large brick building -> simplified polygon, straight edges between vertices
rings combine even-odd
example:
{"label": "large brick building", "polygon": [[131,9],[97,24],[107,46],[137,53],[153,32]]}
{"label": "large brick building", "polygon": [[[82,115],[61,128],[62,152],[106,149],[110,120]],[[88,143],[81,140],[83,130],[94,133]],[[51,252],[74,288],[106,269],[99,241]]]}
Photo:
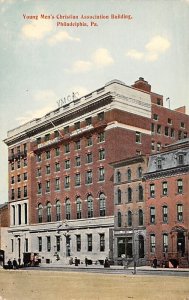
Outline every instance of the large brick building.
{"label": "large brick building", "polygon": [[146,185],[146,206],[147,254],[148,261],[152,261],[155,255],[156,256],[160,264],[168,265],[169,261],[174,266],[179,265],[180,267],[189,265],[188,246],[189,248],[189,197],[188,199],[189,191],[189,140],[188,138],[168,146],[160,153],[150,156],[149,161],[148,170],[145,175]]}
{"label": "large brick building", "polygon": [[9,132],[5,142],[9,148],[9,194],[10,220],[8,257],[15,256],[22,261],[24,252],[37,253],[42,262],[50,262],[59,259],[65,262],[76,256],[83,261],[86,255],[91,261],[102,261],[106,256],[113,258],[114,199],[113,186],[113,168],[109,165],[113,162],[152,152],[160,151],[162,145],[168,144],[184,136],[186,137],[189,130],[189,118],[184,112],[174,111],[164,108],[162,96],[151,92],[151,87],[142,77],[130,87],[117,80],[113,80],[95,91],[79,99],[73,98],[72,101],[47,114],[42,118],[33,120]]}

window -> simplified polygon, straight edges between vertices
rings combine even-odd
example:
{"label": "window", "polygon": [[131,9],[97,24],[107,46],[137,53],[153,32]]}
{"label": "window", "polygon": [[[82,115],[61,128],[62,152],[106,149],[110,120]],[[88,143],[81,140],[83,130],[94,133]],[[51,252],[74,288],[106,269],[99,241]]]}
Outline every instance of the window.
{"label": "window", "polygon": [[56,236],[56,251],[59,252],[60,252],[60,236]]}
{"label": "window", "polygon": [[141,179],[142,177],[142,167],[138,167],[138,178]]}
{"label": "window", "polygon": [[157,98],[157,105],[163,105],[161,103],[161,99],[159,98]]}
{"label": "window", "polygon": [[47,236],[47,251],[50,252],[51,250],[51,237],[49,236]]}
{"label": "window", "polygon": [[37,194],[41,194],[42,192],[42,184],[43,183],[39,182],[37,184]]}
{"label": "window", "polygon": [[86,172],[86,184],[91,184],[92,182],[92,170],[90,170]]}
{"label": "window", "polygon": [[80,156],[76,156],[78,157],[75,157],[75,166],[79,167],[81,163]]}
{"label": "window", "polygon": [[86,163],[92,163],[93,159],[92,158],[92,153],[87,153],[86,158]]}
{"label": "window", "polygon": [[76,251],[79,252],[81,251],[81,235],[76,235]]}
{"label": "window", "polygon": [[17,175],[17,182],[20,182],[21,180],[21,175],[19,175],[21,174]]}
{"label": "window", "polygon": [[105,140],[105,134],[106,133],[102,132],[98,134],[98,143],[104,142]]}
{"label": "window", "polygon": [[121,191],[118,187],[117,194],[117,203],[120,204],[121,204],[122,199],[121,198]]}
{"label": "window", "polygon": [[167,127],[165,127],[165,136],[169,136],[169,128]]}
{"label": "window", "polygon": [[104,120],[104,112],[101,112],[100,114],[99,112],[97,116],[99,121]]}
{"label": "window", "polygon": [[52,207],[49,201],[47,204],[47,222],[51,222],[51,209]]}
{"label": "window", "polygon": [[23,165],[24,167],[27,166],[27,159],[26,157],[23,161]]}
{"label": "window", "polygon": [[184,163],[184,155],[183,154],[179,154],[178,157],[178,165],[183,165]]}
{"label": "window", "polygon": [[185,123],[183,122],[181,122],[180,125],[181,128],[185,128]]}
{"label": "window", "polygon": [[21,198],[21,190],[20,186],[17,190],[17,197],[20,198]]}
{"label": "window", "polygon": [[24,173],[24,180],[27,180],[27,173]]}
{"label": "window", "polygon": [[150,251],[151,253],[155,253],[155,234],[151,234],[150,237]]}
{"label": "window", "polygon": [[99,171],[99,179],[98,177],[99,181],[104,181],[105,179],[105,171],[104,167],[100,167],[98,171]]}
{"label": "window", "polygon": [[18,160],[17,163],[17,168],[19,169],[21,166],[20,160]]}
{"label": "window", "polygon": [[76,173],[75,176],[75,186],[80,186],[81,182],[81,178],[80,173]]}
{"label": "window", "polygon": [[144,222],[143,217],[143,213],[142,209],[139,209],[138,216],[138,220],[139,226],[143,226],[143,220]]}
{"label": "window", "polygon": [[48,181],[50,180],[46,181],[46,190],[45,188],[46,193],[49,193],[50,191],[50,181]]}
{"label": "window", "polygon": [[46,174],[50,174],[50,165],[47,165],[46,168]]}
{"label": "window", "polygon": [[150,197],[153,198],[155,197],[155,184],[150,184]]}
{"label": "window", "polygon": [[38,223],[42,223],[43,215],[43,209],[42,204],[39,204],[38,207]]}
{"label": "window", "polygon": [[162,160],[163,159],[159,158],[157,160],[157,169],[160,170],[162,169]]}
{"label": "window", "polygon": [[127,179],[129,183],[131,180],[131,169],[128,169],[127,174]]}
{"label": "window", "polygon": [[132,226],[132,212],[130,211],[128,211],[128,225],[129,227]]}
{"label": "window", "polygon": [[168,186],[167,182],[163,182],[162,185],[162,193],[164,196],[168,194]]}
{"label": "window", "polygon": [[20,154],[20,146],[18,146],[17,149],[17,154]]}
{"label": "window", "polygon": [[139,201],[143,201],[144,197],[143,196],[143,186],[141,185],[139,185]]}
{"label": "window", "polygon": [[116,176],[116,183],[121,183],[121,172],[119,171],[117,171]]}
{"label": "window", "polygon": [[64,185],[65,188],[69,188],[70,186],[70,176],[68,175],[69,176],[65,176],[65,180]]}
{"label": "window", "polygon": [[183,205],[182,204],[178,204],[177,207],[177,220],[178,222],[182,222],[183,220]]}
{"label": "window", "polygon": [[80,122],[79,121],[74,124],[75,128],[75,130],[81,129],[80,128]]}
{"label": "window", "polygon": [[168,223],[168,208],[165,204],[162,208],[162,217],[163,223]]}
{"label": "window", "polygon": [[36,159],[37,162],[41,162],[41,154],[37,154]]}
{"label": "window", "polygon": [[87,236],[88,250],[89,251],[91,252],[92,250],[92,234],[88,234]]}
{"label": "window", "polygon": [[136,143],[141,143],[141,133],[140,132],[136,132]]}
{"label": "window", "polygon": [[151,207],[150,210],[150,222],[151,224],[155,224],[155,207]]}
{"label": "window", "polygon": [[92,144],[92,137],[91,136],[87,138],[86,142],[86,146],[92,146],[93,142]]}
{"label": "window", "polygon": [[54,132],[54,136],[55,138],[60,136],[60,134],[58,130],[57,130],[55,131]]}
{"label": "window", "polygon": [[42,237],[38,237],[38,251],[41,252],[42,250]]}
{"label": "window", "polygon": [[60,221],[61,219],[61,205],[59,200],[57,200],[56,203],[56,221]]}
{"label": "window", "polygon": [[15,225],[15,216],[16,218],[15,213],[15,207],[16,206],[12,205],[12,215],[13,219],[12,220],[12,224]]}
{"label": "window", "polygon": [[41,137],[38,137],[36,140],[37,144],[40,144],[41,142]]}
{"label": "window", "polygon": [[99,197],[99,204],[100,212],[100,216],[105,216],[106,214],[106,205],[105,194],[103,193],[101,193]]}
{"label": "window", "polygon": [[166,253],[168,252],[168,234],[164,233],[166,234],[163,234],[163,252]]}
{"label": "window", "polygon": [[171,130],[170,136],[173,138],[175,135],[175,131],[172,127]]}
{"label": "window", "polygon": [[24,186],[24,197],[27,197],[27,186]]}
{"label": "window", "polygon": [[154,133],[155,131],[155,124],[153,123],[151,123],[151,132]]}
{"label": "window", "polygon": [[64,132],[65,134],[69,133],[69,126],[65,126],[67,127],[64,127]]}
{"label": "window", "polygon": [[45,141],[49,141],[50,139],[50,134],[46,134],[45,137]]}
{"label": "window", "polygon": [[172,119],[168,118],[168,124],[172,124]]}
{"label": "window", "polygon": [[69,153],[70,151],[70,144],[68,143],[66,144],[65,145],[65,153]]}
{"label": "window", "polygon": [[21,225],[21,220],[22,222],[21,218],[22,220],[21,216],[22,218],[22,213],[21,206],[22,205],[18,204],[18,224]]}
{"label": "window", "polygon": [[14,162],[12,162],[11,165],[11,169],[13,172],[14,168]]}
{"label": "window", "polygon": [[81,146],[80,140],[79,140],[75,142],[75,148],[76,150],[80,150]]}
{"label": "window", "polygon": [[65,169],[70,169],[70,160],[68,159],[66,160],[65,161]]}
{"label": "window", "polygon": [[154,120],[158,120],[158,115],[156,114],[154,114],[153,117]]}
{"label": "window", "polygon": [[15,240],[11,239],[11,252],[14,252],[14,241]]}
{"label": "window", "polygon": [[160,134],[161,134],[161,125],[158,124],[157,127],[157,133]]}
{"label": "window", "polygon": [[92,119],[93,118],[89,117],[88,118],[87,117],[85,121],[87,126],[92,124]]}
{"label": "window", "polygon": [[58,147],[56,148],[55,149],[55,156],[59,156],[60,154],[60,148]]}
{"label": "window", "polygon": [[56,191],[60,190],[60,178],[55,178],[55,189]]}
{"label": "window", "polygon": [[59,172],[60,170],[60,164],[61,163],[57,162],[55,164],[55,172]]}
{"label": "window", "polygon": [[70,220],[71,216],[71,204],[69,199],[66,199],[65,203],[66,217],[67,220]]}
{"label": "window", "polygon": [[183,192],[183,183],[182,179],[178,179],[177,182],[177,192],[178,194],[182,194]]}
{"label": "window", "polygon": [[178,138],[179,140],[183,138],[183,132],[182,131],[178,131]]}
{"label": "window", "polygon": [[15,192],[14,189],[11,189],[11,200],[14,200],[15,196]]}
{"label": "window", "polygon": [[151,149],[152,151],[155,150],[155,142],[153,140],[151,143]]}
{"label": "window", "polygon": [[50,151],[46,151],[46,159],[50,159]]}
{"label": "window", "polygon": [[77,197],[76,201],[76,205],[77,219],[81,219],[82,216],[81,215],[82,210],[82,206],[80,197]]}
{"label": "window", "polygon": [[117,217],[117,226],[120,227],[122,226],[122,217],[121,212],[118,212]]}
{"label": "window", "polygon": [[105,250],[105,235],[106,234],[103,233],[99,234],[100,238],[100,252],[104,252]]}
{"label": "window", "polygon": [[105,158],[105,150],[104,149],[100,149],[99,152],[99,160],[104,160]]}
{"label": "window", "polygon": [[88,212],[88,218],[94,217],[93,216],[93,199],[91,195],[90,194],[87,198],[87,202]]}
{"label": "window", "polygon": [[27,203],[24,203],[24,219],[26,225],[28,222],[28,216]]}
{"label": "window", "polygon": [[187,132],[184,132],[184,136],[183,137],[184,139],[187,138],[188,134]]}
{"label": "window", "polygon": [[14,184],[15,180],[14,176],[12,176],[11,179],[11,184]]}
{"label": "window", "polygon": [[132,191],[131,187],[128,187],[128,192],[127,190],[128,194],[128,202],[131,202],[132,200]]}

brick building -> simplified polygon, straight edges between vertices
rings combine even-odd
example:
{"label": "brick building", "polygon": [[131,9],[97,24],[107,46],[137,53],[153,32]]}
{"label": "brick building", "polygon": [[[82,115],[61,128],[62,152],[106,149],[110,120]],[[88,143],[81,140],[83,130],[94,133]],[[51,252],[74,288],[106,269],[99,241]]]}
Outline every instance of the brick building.
{"label": "brick building", "polygon": [[7,249],[7,230],[9,226],[9,218],[8,203],[2,203],[4,204],[0,204],[0,267],[3,266],[4,262],[4,253]]}
{"label": "brick building", "polygon": [[113,187],[113,168],[109,165],[113,162],[155,151],[160,151],[162,145],[168,144],[188,134],[189,128],[189,118],[184,112],[172,111],[163,107],[163,96],[151,92],[151,87],[142,77],[130,87],[117,80],[113,80],[95,91],[81,98],[74,97],[70,102],[65,103],[60,107],[41,118],[36,119],[10,131],[5,141],[9,148],[9,193],[10,221],[8,255],[14,257],[22,261],[24,252],[36,253],[42,262],[52,262],[58,260],[68,262],[71,257],[78,257],[82,262],[86,255],[90,261],[103,261],[106,256],[113,259],[114,198]]}
{"label": "brick building", "polygon": [[145,175],[146,185],[146,220],[147,242],[147,258],[149,262],[156,256],[160,264],[170,265],[170,263],[174,266],[179,265],[180,267],[189,266],[189,261],[188,250],[189,244],[188,240],[189,234],[189,201],[188,197],[189,193],[189,139],[187,138],[168,146],[160,153],[150,156],[148,170]]}

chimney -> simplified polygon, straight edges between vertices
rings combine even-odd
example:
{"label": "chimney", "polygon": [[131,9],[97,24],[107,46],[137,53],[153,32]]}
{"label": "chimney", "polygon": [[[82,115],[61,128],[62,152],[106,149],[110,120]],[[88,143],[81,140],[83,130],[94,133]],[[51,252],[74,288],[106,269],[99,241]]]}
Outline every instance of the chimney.
{"label": "chimney", "polygon": [[136,81],[135,82],[131,87],[133,87],[140,90],[148,92],[151,92],[151,85],[147,83],[149,82],[145,81],[143,77],[138,77],[140,78]]}

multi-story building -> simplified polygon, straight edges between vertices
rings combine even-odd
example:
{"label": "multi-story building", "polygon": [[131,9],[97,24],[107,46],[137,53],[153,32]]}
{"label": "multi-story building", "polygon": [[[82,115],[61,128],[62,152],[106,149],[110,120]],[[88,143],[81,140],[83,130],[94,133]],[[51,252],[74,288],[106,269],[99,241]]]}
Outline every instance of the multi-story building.
{"label": "multi-story building", "polygon": [[2,203],[4,204],[0,204],[0,267],[4,265],[5,261],[3,260],[5,259],[4,256],[5,256],[4,254],[7,249],[7,230],[9,226],[9,218],[8,203]]}
{"label": "multi-story building", "polygon": [[189,266],[189,256],[188,252],[189,246],[188,238],[189,234],[189,197],[188,199],[189,191],[189,139],[187,138],[166,147],[162,152],[150,156],[148,169],[145,175],[146,185],[146,219],[147,241],[147,256],[149,263],[156,256],[160,264],[170,265],[170,263],[174,266]]}
{"label": "multi-story building", "polygon": [[146,231],[145,222],[145,187],[142,178],[147,169],[147,157],[139,155],[129,159],[120,161],[112,164],[114,168],[114,195],[115,207],[114,214],[115,218],[114,233],[114,261],[119,264],[129,263],[133,263],[133,258],[137,265],[141,265],[146,263],[145,258],[146,251],[145,250]]}
{"label": "multi-story building", "polygon": [[[42,262],[50,262],[59,259],[65,262],[69,260],[71,255],[83,261],[86,255],[90,261],[103,261],[106,256],[113,259],[114,198],[113,187],[113,170],[110,165],[112,162],[148,153],[152,151],[159,151],[162,145],[167,144],[178,139],[180,130],[185,136],[189,129],[189,117],[184,113],[169,110],[163,107],[163,97],[151,92],[151,86],[141,77],[131,88],[116,79],[108,83],[103,87],[81,98],[75,98],[39,119],[35,119],[9,132],[5,142],[9,148],[9,195],[10,217],[9,242],[8,255],[14,257],[22,261],[24,252],[36,253]],[[161,124],[163,130],[168,126],[168,134],[159,134],[157,127]],[[172,135],[171,128],[175,129]],[[170,124],[166,124],[170,118]]]}

